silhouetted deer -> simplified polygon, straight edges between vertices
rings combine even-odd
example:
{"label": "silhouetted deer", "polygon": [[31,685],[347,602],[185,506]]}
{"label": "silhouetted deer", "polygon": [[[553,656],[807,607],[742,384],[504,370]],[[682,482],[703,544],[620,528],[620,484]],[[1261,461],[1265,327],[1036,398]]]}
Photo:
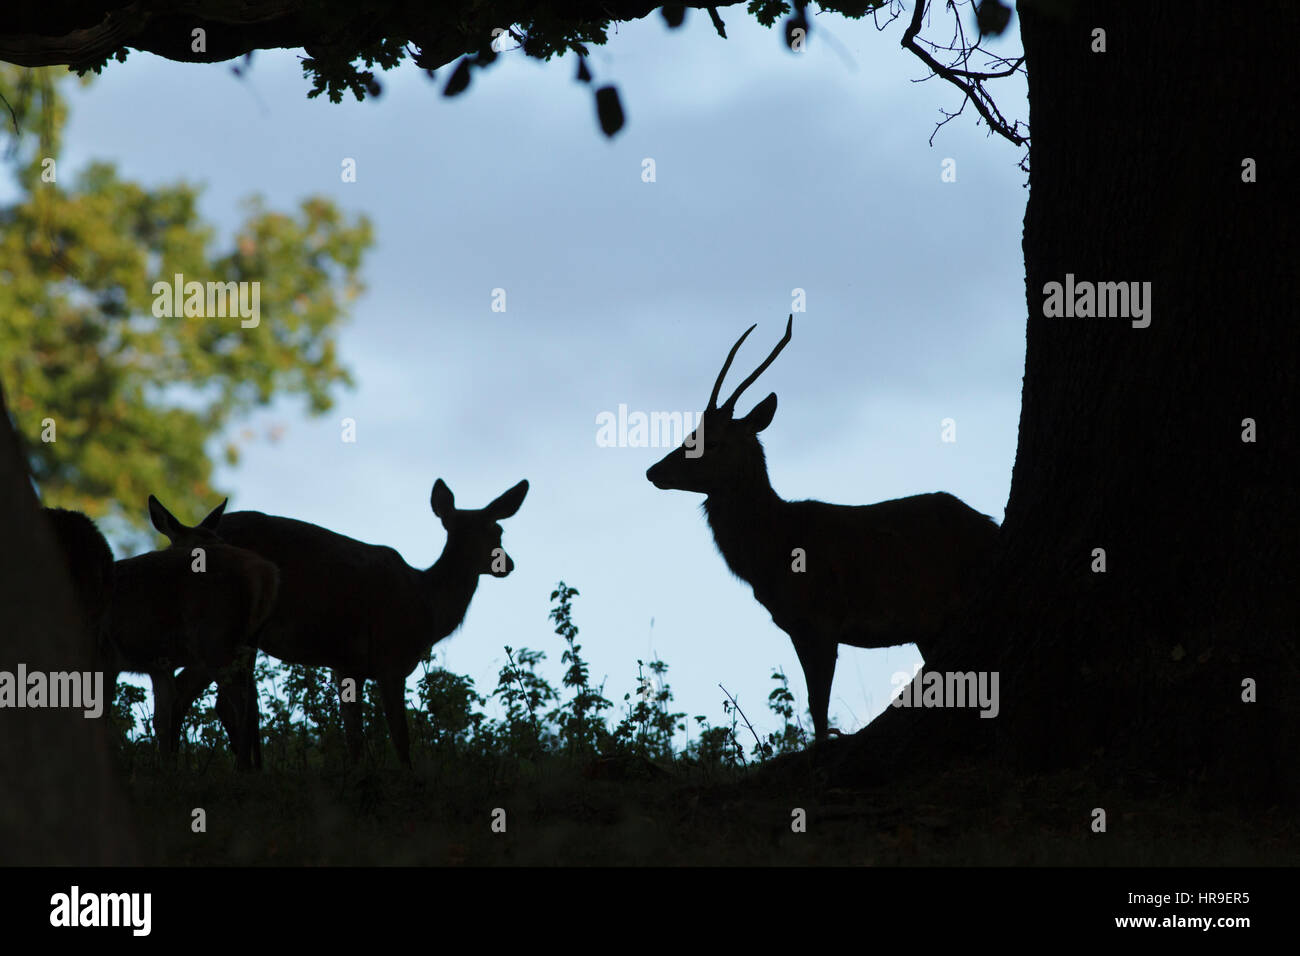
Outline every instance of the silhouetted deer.
{"label": "silhouetted deer", "polygon": [[805,675],[816,739],[824,739],[838,644],[869,648],[916,642],[921,651],[968,598],[972,573],[986,560],[999,532],[993,521],[947,493],[924,494],[860,507],[783,499],[772,490],[758,434],[773,420],[778,397],[772,392],[743,418],[734,418],[736,400],[775,359],[792,337],[792,314],[784,336],[768,357],[719,408],[718,394],[737,351],[755,326],[751,326],[733,346],[719,374],[698,427],[685,444],[648,469],[647,477],[656,487],[705,493],[704,509],[718,548],[732,572],[752,586],[754,595],[791,638]]}
{"label": "silhouetted deer", "polygon": [[107,636],[109,612],[111,604],[114,566],[112,551],[94,522],[82,512],[49,507],[42,509],[62,553],[86,632],[86,649],[89,663],[97,670],[103,643]]}
{"label": "silhouetted deer", "polygon": [[107,675],[113,683],[120,671],[149,674],[154,687],[156,740],[164,757],[175,755],[184,715],[195,698],[215,680],[218,686],[217,712],[231,739],[238,768],[260,763],[252,679],[253,633],[268,617],[275,603],[279,576],[276,566],[259,555],[223,542],[213,530],[226,507],[224,501],[196,527],[184,526],[151,494],[148,508],[154,527],[171,540],[171,547],[116,562],[115,589],[110,620],[110,650]]}
{"label": "silhouetted deer", "polygon": [[498,522],[518,512],[529,486],[523,480],[481,510],[457,510],[449,486],[439,479],[433,487],[430,504],[448,532],[441,558],[427,570],[412,569],[392,547],[367,544],[302,521],[255,512],[226,514],[217,528],[223,539],[263,555],[280,567],[281,581],[277,607],[255,638],[258,648],[289,663],[333,668],[336,685],[350,679],[356,694],[339,695],[350,754],[355,761],[361,759],[360,700],[365,679],[377,681],[393,742],[402,764],[410,766],[405,693],[405,679],[428,655],[433,645],[460,627],[482,574],[506,577],[515,566],[501,546],[502,529]]}

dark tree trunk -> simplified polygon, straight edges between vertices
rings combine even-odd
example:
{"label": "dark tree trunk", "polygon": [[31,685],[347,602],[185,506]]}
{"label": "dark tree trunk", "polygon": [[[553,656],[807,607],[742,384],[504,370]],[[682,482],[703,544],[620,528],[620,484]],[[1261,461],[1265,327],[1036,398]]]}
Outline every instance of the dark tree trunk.
{"label": "dark tree trunk", "polygon": [[[0,864],[119,864],[136,862],[133,831],[112,769],[104,720],[86,719],[80,709],[0,709]],[[72,589],[36,501],[21,450],[0,391],[0,610],[0,670],[15,671],[19,662],[30,670],[53,671],[86,670],[90,665],[88,649],[72,611]]]}
{"label": "dark tree trunk", "polygon": [[[999,557],[979,606],[926,663],[939,670],[1000,670],[1001,716],[990,721],[970,713],[890,711],[845,747],[851,766],[880,766],[880,756],[996,746],[1020,767],[1098,766],[1156,774],[1170,782],[1215,781],[1271,803],[1297,787],[1297,563],[1295,365],[1299,358],[1292,207],[1284,198],[1295,186],[1296,113],[1290,47],[1300,25],[1300,6],[1283,2],[1232,8],[1123,1],[1111,3],[1020,3],[1029,81],[1032,168],[1023,242],[1029,319],[1019,443]],[[1137,329],[1125,318],[1044,318],[1044,285],[1069,274],[1082,281],[1151,282],[1150,327]],[[1242,442],[1243,418],[1256,420],[1257,441]],[[1256,161],[1258,183],[1243,182],[1243,160]],[[1105,548],[1106,573],[1092,571],[1094,548]],[[1092,52],[1094,28],[1105,29],[1106,52]],[[1242,702],[1246,679],[1257,683],[1258,703]]]}

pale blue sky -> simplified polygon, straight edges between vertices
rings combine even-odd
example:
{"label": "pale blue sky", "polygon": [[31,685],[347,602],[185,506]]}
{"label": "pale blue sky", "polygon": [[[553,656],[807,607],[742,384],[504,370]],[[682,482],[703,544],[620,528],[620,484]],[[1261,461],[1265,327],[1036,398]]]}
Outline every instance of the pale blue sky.
{"label": "pale blue sky", "polygon": [[[241,465],[218,474],[238,508],[298,517],[366,541],[389,544],[420,568],[436,560],[445,536],[427,501],[435,478],[445,479],[462,507],[480,507],[524,477],[532,489],[503,539],[518,568],[507,580],[483,580],[462,629],[437,647],[437,660],[492,690],[508,644],[546,650],[548,677],[559,685],[561,643],[547,618],[550,591],[560,578],[580,590],[574,616],[593,677],[616,702],[634,686],[637,658],[666,660],[677,709],[723,721],[721,681],[761,732],[777,725],[765,706],[773,667],[783,667],[803,708],[806,688],[790,642],[718,555],[694,494],[655,490],[643,474],[665,449],[597,447],[596,416],[604,410],[699,411],[731,342],[754,321],[760,325],[737,359],[733,376],[745,376],[778,340],[796,287],[808,296],[791,344],[740,403],[742,412],[773,390],[780,407],[764,437],[773,487],[786,498],[858,504],[943,489],[1001,521],[1014,457],[1024,354],[1024,289],[1020,239],[1025,193],[1018,150],[975,125],[972,108],[927,144],[940,110],[960,104],[955,89],[932,79],[898,44],[901,22],[879,35],[869,23],[819,15],[805,55],[783,51],[780,36],[730,9],[725,42],[698,13],[671,36],[658,13],[624,26],[590,61],[597,83],[617,83],[629,124],[611,143],[598,132],[590,91],[574,82],[572,57],[542,65],[509,52],[454,101],[412,67],[382,76],[384,97],[367,103],[308,101],[296,52],[259,53],[244,81],[224,66],[179,65],[138,53],[74,95],[64,168],[110,158],[125,176],[152,185],[183,179],[207,184],[201,209],[229,235],[243,196],[259,191],[278,209],[316,192],[372,217],[378,240],[364,267],[369,289],[341,337],[341,354],[358,381],[323,419],[307,420],[293,400],[252,418]],[[913,669],[915,647],[841,651],[832,700],[832,722],[854,731],[887,704],[893,672]],[[997,88],[1006,113],[1027,116],[1019,77]],[[339,421],[356,419],[358,442],[341,443]],[[340,183],[340,162],[355,158],[359,181]],[[940,421],[957,420],[957,443],[940,442]],[[956,159],[957,182],[940,181],[944,158]],[[656,160],[657,182],[641,182],[643,158]],[[496,287],[507,290],[507,312],[490,310]],[[287,428],[278,444],[264,437],[275,423]],[[818,39],[830,32],[845,56]]]}

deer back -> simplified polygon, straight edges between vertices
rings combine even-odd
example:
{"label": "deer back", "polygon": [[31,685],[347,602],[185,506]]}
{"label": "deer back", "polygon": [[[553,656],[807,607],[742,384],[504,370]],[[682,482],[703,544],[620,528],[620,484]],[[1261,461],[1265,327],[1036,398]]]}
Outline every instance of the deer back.
{"label": "deer back", "polygon": [[756,598],[770,611],[776,624],[788,631],[813,630],[842,642],[864,647],[923,640],[937,632],[968,594],[970,581],[996,539],[997,526],[949,494],[935,492],[863,506],[834,505],[816,501],[786,502],[774,496],[760,512],[731,513],[720,501],[705,504],[718,547],[734,573],[751,584]]}
{"label": "deer back", "polygon": [[260,649],[290,662],[369,674],[386,665],[383,649],[423,643],[429,605],[418,572],[409,566],[393,548],[365,543],[300,520],[247,511],[223,515],[217,531],[226,542],[257,552],[280,569],[279,598],[256,638]]}
{"label": "deer back", "polygon": [[115,591],[110,633],[121,669],[140,673],[165,662],[177,667],[199,664],[221,668],[233,659],[235,647],[251,643],[251,635],[270,614],[278,597],[279,573],[275,565],[256,553],[230,545],[211,534],[184,533],[169,548],[118,561],[115,567]]}

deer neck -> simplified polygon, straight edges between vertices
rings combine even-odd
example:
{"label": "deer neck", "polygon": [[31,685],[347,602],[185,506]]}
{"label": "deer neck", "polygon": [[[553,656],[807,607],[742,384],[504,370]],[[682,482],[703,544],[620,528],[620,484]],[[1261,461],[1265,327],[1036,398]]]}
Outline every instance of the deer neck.
{"label": "deer neck", "polygon": [[732,572],[752,584],[757,584],[760,568],[771,562],[761,563],[761,555],[769,550],[768,543],[778,532],[783,507],[786,503],[771,487],[764,462],[759,467],[745,475],[724,491],[709,494],[704,503],[704,510],[718,548]]}
{"label": "deer neck", "polygon": [[473,565],[450,548],[445,548],[437,562],[425,572],[425,592],[429,605],[429,611],[433,626],[435,642],[454,632],[461,624],[478,585],[479,574],[471,569]]}

